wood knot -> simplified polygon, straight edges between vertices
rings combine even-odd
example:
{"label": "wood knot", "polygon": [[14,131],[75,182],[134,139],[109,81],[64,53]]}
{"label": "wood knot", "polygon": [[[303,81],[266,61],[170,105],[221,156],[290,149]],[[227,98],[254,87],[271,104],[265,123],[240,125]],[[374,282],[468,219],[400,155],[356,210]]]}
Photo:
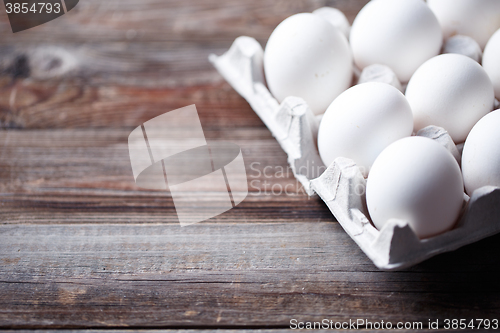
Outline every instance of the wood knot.
{"label": "wood knot", "polygon": [[74,54],[71,53],[65,49],[60,47],[40,47],[29,52],[28,56],[32,77],[38,79],[46,79],[64,76],[78,68],[78,61]]}

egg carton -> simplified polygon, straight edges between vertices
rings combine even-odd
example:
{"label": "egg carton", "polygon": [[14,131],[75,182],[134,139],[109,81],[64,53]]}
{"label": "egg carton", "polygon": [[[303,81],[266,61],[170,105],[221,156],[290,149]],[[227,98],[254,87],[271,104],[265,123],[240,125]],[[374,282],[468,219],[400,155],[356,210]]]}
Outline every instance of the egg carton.
{"label": "egg carton", "polygon": [[[237,38],[229,50],[222,56],[210,55],[209,60],[227,81],[249,104],[270,130],[288,156],[288,162],[295,176],[309,195],[318,195],[326,204],[346,232],[380,270],[395,270],[407,268],[438,254],[454,250],[500,232],[500,187],[484,187],[476,190],[470,198],[465,194],[462,214],[453,229],[437,236],[420,240],[406,221],[393,219],[388,221],[381,230],[377,230],[370,221],[366,206],[365,193],[366,181],[359,168],[351,159],[339,157],[329,167],[325,167],[317,151],[316,139],[320,117],[315,117],[303,99],[288,96],[281,104],[274,98],[266,87],[263,69],[263,50],[259,43],[253,38],[243,36]],[[446,131],[438,127],[430,126],[418,132],[417,135],[431,138],[446,147],[460,163],[460,152]]]}

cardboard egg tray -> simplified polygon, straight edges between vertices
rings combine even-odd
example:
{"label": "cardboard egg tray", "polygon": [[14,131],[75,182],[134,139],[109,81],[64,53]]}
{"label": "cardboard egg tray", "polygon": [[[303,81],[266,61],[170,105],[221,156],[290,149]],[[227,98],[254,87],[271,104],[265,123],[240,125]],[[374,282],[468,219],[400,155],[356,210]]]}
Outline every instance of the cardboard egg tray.
{"label": "cardboard egg tray", "polygon": [[[313,114],[303,99],[288,96],[280,105],[266,87],[263,69],[263,49],[255,39],[243,36],[237,38],[229,50],[222,56],[210,55],[209,59],[218,71],[240,95],[246,99],[252,108],[267,126],[288,156],[288,161],[294,174],[309,195],[318,195],[327,205],[342,227],[379,269],[386,270],[396,270],[409,267],[438,254],[454,250],[500,232],[500,188],[492,187],[484,187],[475,191],[471,198],[464,194],[464,203],[461,217],[452,230],[431,238],[420,240],[405,220],[389,220],[379,232],[371,223],[366,207],[365,192],[366,181],[354,162],[346,158],[337,158],[327,169],[323,164],[317,150],[316,139],[319,121]],[[460,161],[460,153],[447,132],[438,127],[430,126],[418,132],[417,135],[431,138],[442,144]]]}

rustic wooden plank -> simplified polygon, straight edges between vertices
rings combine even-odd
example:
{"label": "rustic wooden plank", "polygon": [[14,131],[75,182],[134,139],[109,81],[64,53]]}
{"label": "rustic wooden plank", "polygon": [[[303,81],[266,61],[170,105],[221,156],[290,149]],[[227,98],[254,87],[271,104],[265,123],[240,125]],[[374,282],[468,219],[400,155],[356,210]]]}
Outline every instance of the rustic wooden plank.
{"label": "rustic wooden plank", "polygon": [[0,87],[0,126],[9,128],[70,128],[93,127],[136,127],[145,121],[172,110],[195,103],[204,125],[208,131],[210,126],[225,127],[263,127],[262,123],[244,100],[226,83],[174,88],[155,88],[111,85],[92,85],[82,82],[66,81],[51,83],[43,83],[27,79],[13,85],[10,81],[4,80],[4,85]]}
{"label": "rustic wooden plank", "polygon": [[274,28],[285,18],[296,13],[309,12],[326,5],[337,7],[344,11],[348,18],[352,21],[355,15],[369,0],[348,0],[280,1],[258,0],[254,1],[242,0],[221,2],[216,0],[203,1],[189,0],[144,0],[140,1],[130,0],[86,0],[79,3],[77,7],[64,16],[47,24],[12,35],[6,14],[0,17],[1,41],[6,43],[22,41],[31,42],[43,42],[68,41],[76,43],[85,43],[91,40],[102,42],[125,41],[168,41],[177,40],[202,42],[208,40],[231,40],[241,35],[250,35],[259,39],[266,40]]}
{"label": "rustic wooden plank", "polygon": [[442,255],[416,267],[400,272],[381,272],[375,268],[336,222],[245,224],[235,222],[224,224],[203,223],[183,228],[172,225],[95,225],[0,225],[0,326],[7,328],[62,327],[231,327],[288,327],[291,317],[307,322],[327,318],[338,321],[359,318],[389,321],[424,321],[449,318],[497,318],[500,310],[499,257],[490,255],[499,251],[500,237],[495,236],[450,254]]}
{"label": "rustic wooden plank", "polygon": [[[134,186],[128,150],[128,137],[130,129],[104,129],[89,130],[64,130],[4,131],[0,132],[0,144],[2,148],[0,152],[0,175],[3,179],[2,190],[7,191],[31,193],[43,188],[54,189],[70,189],[89,188],[130,191],[140,189]],[[285,154],[266,129],[257,130],[236,128],[223,131],[205,131],[207,139],[214,142],[227,140],[233,142],[241,147],[249,180],[255,179],[262,182],[267,178],[271,182],[285,185],[292,181],[297,185],[288,167]],[[255,182],[249,188],[257,190]],[[286,195],[277,191],[273,194]]]}
{"label": "rustic wooden plank", "polygon": [[[128,149],[129,129],[102,128],[104,129],[0,131],[0,223],[101,223],[105,221],[115,223],[139,223],[144,221],[150,223],[178,223],[170,192],[145,190],[135,185],[130,164]],[[230,128],[221,131],[209,126],[205,132],[207,139],[229,141],[238,144],[241,148],[247,172],[247,185],[250,192],[246,200],[234,209],[211,220],[221,222],[238,218],[245,223],[269,221],[333,220],[333,216],[318,198],[309,198],[288,167],[285,154],[266,128]]]}
{"label": "rustic wooden plank", "polygon": [[299,12],[310,11],[327,4],[342,8],[351,20],[356,12],[368,1],[333,1],[329,3],[322,1],[307,2],[235,1],[222,5],[217,1],[160,1],[156,0],[140,1],[93,1],[83,1],[67,15],[47,24],[16,34],[9,33],[7,15],[0,16],[0,72],[20,77],[27,77],[44,80],[56,77],[83,77],[87,80],[127,83],[152,86],[165,85],[175,86],[219,80],[207,60],[209,53],[220,54],[226,50],[235,38],[241,35],[249,35],[256,38],[264,45],[273,29],[286,17]]}
{"label": "rustic wooden plank", "polygon": [[[239,0],[222,4],[218,1],[170,1],[148,0],[139,2],[111,0],[104,2],[96,0],[88,0],[79,4],[76,9],[63,17],[44,25],[16,34],[9,33],[8,20],[6,14],[0,17],[0,47],[2,57],[16,49],[36,58],[46,53],[66,53],[58,49],[58,45],[68,46],[77,52],[75,58],[85,58],[85,54],[94,58],[95,63],[87,62],[85,64],[107,71],[132,69],[143,63],[154,60],[159,63],[169,60],[179,61],[184,59],[174,56],[178,54],[190,58],[192,66],[199,62],[197,58],[199,51],[215,45],[226,48],[239,35],[250,35],[258,39],[264,44],[272,31],[284,18],[299,12],[309,12],[321,6],[328,5],[342,9],[351,21],[359,10],[369,0],[305,1],[253,1]],[[37,46],[43,49],[39,52],[31,53]],[[1,66],[6,65],[8,59],[2,59]],[[107,59],[99,65],[99,60]]]}
{"label": "rustic wooden plank", "polygon": [[190,81],[209,82],[217,78],[207,60],[209,53],[223,53],[237,36],[248,35],[256,38],[264,45],[273,29],[285,18],[295,13],[311,11],[323,5],[332,5],[345,11],[350,20],[367,1],[303,1],[297,2],[277,1],[232,1],[223,5],[216,1],[160,1],[156,0],[140,1],[103,1],[94,0],[82,2],[70,14],[49,23],[17,34],[10,33],[6,14],[0,17],[0,72],[8,74],[39,79],[74,76],[95,80],[109,80],[153,86],[186,84]]}
{"label": "rustic wooden plank", "polygon": [[0,16],[0,54],[0,127],[29,128],[119,126],[133,126],[136,120],[149,118],[156,114],[194,103],[211,114],[211,119],[242,126],[260,124],[255,116],[251,117],[249,107],[223,80],[208,62],[208,55],[212,53],[221,54],[227,50],[234,39],[242,34],[257,37],[263,46],[271,32],[280,21],[296,12],[311,11],[326,4],[342,8],[351,19],[368,0],[353,1],[341,0],[328,2],[320,1],[309,2],[237,1],[222,5],[217,1],[198,2],[194,1],[104,1],[81,1],[76,9],[64,16],[47,24],[15,34],[10,34],[6,15]]}
{"label": "rustic wooden plank", "polygon": [[[171,198],[167,193],[163,194],[152,193],[137,195],[130,195],[102,193],[98,195],[88,194],[83,190],[76,194],[69,192],[56,194],[48,192],[35,195],[15,195],[3,194],[0,203],[1,208],[0,217],[0,223],[5,224],[49,224],[72,223],[113,223],[117,224],[124,223],[178,223],[176,212]],[[235,208],[209,220],[214,223],[221,223],[238,220],[242,223],[266,223],[283,222],[292,223],[306,220],[317,221],[334,221],[335,219],[323,203],[318,198],[307,200],[284,200],[283,198],[255,197],[251,194]]]}
{"label": "rustic wooden plank", "polygon": [[19,78],[28,78],[45,81],[50,79],[71,78],[78,78],[87,83],[112,83],[122,85],[135,85],[153,87],[173,87],[218,82],[222,81],[208,61],[208,56],[212,53],[221,54],[228,49],[232,41],[222,42],[191,43],[185,42],[132,42],[98,43],[90,41],[82,45],[78,44],[56,42],[52,43],[42,43],[38,41],[27,43],[16,41],[3,45],[0,40],[0,72],[7,76]]}

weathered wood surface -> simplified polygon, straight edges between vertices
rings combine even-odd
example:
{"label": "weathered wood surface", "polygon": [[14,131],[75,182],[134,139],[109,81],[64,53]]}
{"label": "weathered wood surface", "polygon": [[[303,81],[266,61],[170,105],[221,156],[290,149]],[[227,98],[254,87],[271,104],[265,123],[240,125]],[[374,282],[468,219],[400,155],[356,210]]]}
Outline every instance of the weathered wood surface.
{"label": "weathered wood surface", "polygon": [[227,50],[237,36],[248,35],[257,38],[263,45],[277,24],[294,13],[311,11],[327,4],[335,5],[344,10],[351,20],[367,0],[309,1],[219,1],[105,0],[83,1],[66,15],[48,24],[16,34],[10,32],[6,15],[0,16],[0,71],[6,74],[0,82],[0,126],[18,128],[51,128],[58,127],[133,126],[160,113],[190,104],[196,103],[201,113],[216,122],[241,126],[253,126],[257,117],[248,117],[249,107],[223,80],[208,62],[208,55],[212,53],[221,54]]}
{"label": "weathered wood surface", "polygon": [[[130,129],[105,129],[53,130],[24,130],[0,132],[1,149],[0,154],[0,177],[4,180],[0,185],[2,196],[0,215],[2,223],[104,223],[144,223],[177,222],[172,199],[168,192],[143,190],[134,185],[128,152],[127,139]],[[220,139],[237,143],[242,149],[247,171],[249,194],[246,200],[235,208],[211,220],[222,221],[261,222],[264,216],[268,221],[332,220],[332,216],[319,199],[308,197],[287,166],[286,157],[267,129],[261,127],[253,129],[243,128],[205,131],[207,139]]]}
{"label": "weathered wood surface", "polygon": [[498,281],[499,259],[487,253],[500,251],[500,237],[491,238],[453,253],[441,256],[409,270],[401,272],[379,272],[353,243],[337,223],[328,222],[264,223],[234,223],[221,224],[204,223],[182,229],[178,225],[160,224],[149,225],[139,224],[122,225],[96,224],[54,225],[2,225],[0,229],[2,235],[0,285],[0,322],[7,327],[90,327],[112,326],[149,327],[245,327],[288,327],[290,319],[317,320],[328,318],[338,321],[361,318],[389,321],[409,320],[416,321],[451,318],[494,318],[498,316],[500,305]]}
{"label": "weathered wood surface", "polygon": [[[389,273],[377,270],[335,221],[321,200],[307,197],[288,170],[285,154],[244,100],[227,85],[207,61],[208,53],[222,54],[239,35],[255,36],[263,45],[274,27],[287,16],[330,4],[345,11],[350,20],[368,0],[306,1],[242,1],[81,0],[79,5],[67,15],[42,26],[12,35],[4,12],[0,13],[0,158],[0,328],[247,328],[287,328],[292,317],[301,320],[341,320],[362,318],[388,321],[423,321],[450,318],[500,318],[500,235],[490,238],[448,254],[441,255],[406,271]],[[186,228],[180,228],[169,192],[143,190],[134,185],[126,142],[132,128],[162,113],[196,103],[207,139],[232,141],[242,148],[248,175],[250,194],[239,206],[211,220]]]}

